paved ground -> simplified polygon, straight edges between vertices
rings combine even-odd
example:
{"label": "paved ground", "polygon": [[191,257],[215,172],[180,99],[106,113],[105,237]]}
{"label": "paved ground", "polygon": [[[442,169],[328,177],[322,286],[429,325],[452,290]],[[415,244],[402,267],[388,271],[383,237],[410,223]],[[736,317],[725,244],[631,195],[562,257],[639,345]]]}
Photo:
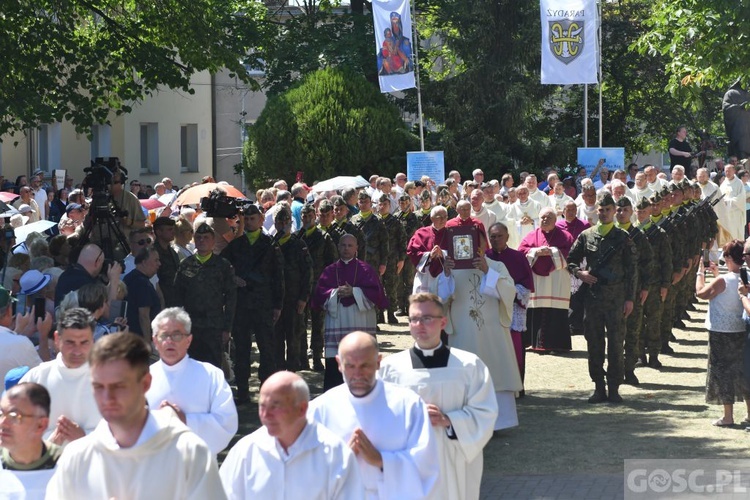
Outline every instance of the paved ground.
{"label": "paved ground", "polygon": [[523,500],[527,499],[594,500],[615,500],[623,498],[623,474],[579,474],[563,475],[555,474],[533,475],[491,475],[485,474],[482,481],[481,498],[486,500],[505,499]]}

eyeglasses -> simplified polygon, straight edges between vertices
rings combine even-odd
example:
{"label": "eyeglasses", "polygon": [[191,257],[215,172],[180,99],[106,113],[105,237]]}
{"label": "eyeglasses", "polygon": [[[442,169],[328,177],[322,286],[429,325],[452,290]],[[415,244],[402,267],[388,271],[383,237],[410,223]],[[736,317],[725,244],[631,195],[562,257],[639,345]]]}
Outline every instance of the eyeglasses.
{"label": "eyeglasses", "polygon": [[0,419],[6,418],[9,419],[12,424],[20,425],[24,418],[30,419],[43,417],[39,415],[27,415],[14,411],[5,411],[0,409]]}
{"label": "eyeglasses", "polygon": [[150,245],[152,242],[151,238],[146,238],[136,241],[135,243],[140,246],[146,245]]}
{"label": "eyeglasses", "polygon": [[425,315],[427,316],[413,317],[408,318],[410,324],[415,325],[421,323],[428,326],[438,319],[443,318],[443,316],[433,316]]}
{"label": "eyeglasses", "polygon": [[159,341],[163,342],[168,340],[172,340],[174,342],[180,342],[186,338],[191,334],[181,333],[166,333],[162,334],[158,334],[157,337]]}

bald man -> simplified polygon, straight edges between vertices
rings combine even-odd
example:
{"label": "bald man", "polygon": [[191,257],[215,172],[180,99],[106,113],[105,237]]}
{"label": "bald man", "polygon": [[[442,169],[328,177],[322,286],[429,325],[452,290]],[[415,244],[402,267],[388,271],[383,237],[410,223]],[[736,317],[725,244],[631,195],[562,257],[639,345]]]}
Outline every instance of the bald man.
{"label": "bald man", "polygon": [[[105,258],[104,253],[100,247],[95,244],[91,243],[83,246],[80,252],[76,263],[63,272],[58,281],[55,291],[55,305],[58,306],[66,294],[71,291],[77,290],[85,284],[97,282],[100,278]],[[106,271],[106,279],[109,286],[109,300],[116,300],[117,292],[122,268],[118,262],[114,262]]]}
{"label": "bald man", "polygon": [[365,493],[354,453],[345,442],[320,424],[307,419],[309,388],[303,379],[294,373],[283,371],[271,375],[261,387],[259,401],[259,415],[263,426],[251,434],[241,439],[229,452],[220,469],[222,484],[229,499],[260,498],[296,498],[357,499],[364,498]]}
{"label": "bald man", "polygon": [[320,396],[311,403],[308,414],[314,420],[322,424],[347,442],[357,458],[367,499],[412,499],[431,498],[438,492],[439,463],[436,440],[424,402],[413,391],[376,378],[381,358],[375,338],[366,332],[354,331],[341,340],[336,360],[345,382]]}

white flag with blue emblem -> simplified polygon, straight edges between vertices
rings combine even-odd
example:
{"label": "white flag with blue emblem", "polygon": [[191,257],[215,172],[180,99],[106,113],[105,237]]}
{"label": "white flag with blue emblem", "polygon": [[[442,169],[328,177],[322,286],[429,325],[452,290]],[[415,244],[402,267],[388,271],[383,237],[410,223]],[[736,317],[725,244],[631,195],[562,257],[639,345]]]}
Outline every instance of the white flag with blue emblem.
{"label": "white flag with blue emblem", "polygon": [[412,24],[409,4],[409,0],[372,0],[372,7],[374,22],[378,74],[381,92],[392,92],[415,87],[414,59],[412,49]]}
{"label": "white flag with blue emblem", "polygon": [[598,84],[598,48],[597,31],[599,23],[596,0],[540,0],[542,35],[541,84]]}

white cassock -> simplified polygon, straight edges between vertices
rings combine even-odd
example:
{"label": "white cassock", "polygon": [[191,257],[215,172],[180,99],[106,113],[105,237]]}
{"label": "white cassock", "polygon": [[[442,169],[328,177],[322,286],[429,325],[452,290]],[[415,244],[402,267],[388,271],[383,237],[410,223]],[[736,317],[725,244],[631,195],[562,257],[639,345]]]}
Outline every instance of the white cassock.
{"label": "white cassock", "polygon": [[89,365],[87,361],[81,367],[72,369],[65,366],[60,352],[55,359],[43,363],[27,372],[22,378],[20,382],[35,382],[45,387],[50,394],[51,400],[49,424],[43,438],[48,439],[56,427],[58,418],[64,416],[79,425],[86,434],[90,434],[102,419],[94,398]]}
{"label": "white cassock", "polygon": [[720,190],[724,197],[722,201],[724,205],[724,219],[718,220],[721,224],[729,233],[732,239],[738,239],[744,242],[744,233],[746,217],[745,204],[746,197],[743,183],[736,175],[731,181],[727,178],[721,183]]}
{"label": "white cassock", "polygon": [[588,221],[590,225],[595,226],[598,222],[598,210],[596,205],[588,206],[584,203],[579,206],[577,214],[577,218],[578,218],[584,221]]}
{"label": "white cassock", "polygon": [[[519,244],[526,235],[538,227],[539,221],[539,213],[543,207],[533,199],[529,198],[526,203],[521,203],[519,199],[511,205],[509,215],[515,222],[515,229]],[[533,220],[533,224],[521,224],[521,219],[525,216],[527,216]],[[509,232],[511,229],[509,226]]]}
{"label": "white cassock", "polygon": [[480,357],[489,369],[496,393],[499,411],[494,430],[518,426],[518,420],[515,402],[515,393],[523,389],[510,331],[516,292],[514,281],[503,263],[485,258],[489,269],[486,277],[479,269],[452,270],[455,281],[455,292],[448,304],[448,323],[446,328],[451,346],[470,352]]}
{"label": "white cassock", "polygon": [[541,190],[537,189],[532,193],[529,189],[529,199],[536,201],[539,204],[541,208],[552,207],[552,204],[549,195]]}
{"label": "white cassock", "polygon": [[667,187],[668,181],[665,180],[658,177],[657,177],[653,183],[647,183],[647,187],[655,193],[661,192],[666,185]]}
{"label": "white cassock", "polygon": [[219,476],[216,460],[206,444],[183,423],[172,409],[150,411],[145,425],[135,445],[128,448],[121,448],[112,434],[106,421],[102,420],[92,433],[67,445],[48,487],[46,495],[47,500],[116,499],[171,499],[220,500],[226,498]]}
{"label": "white cassock", "polygon": [[[511,215],[511,205],[499,202],[496,200],[490,204],[485,203],[484,207],[495,214],[496,221],[504,224],[508,230],[508,236],[509,234],[507,245],[516,250],[520,242],[520,241],[516,227],[516,222]],[[485,226],[485,227],[489,234],[489,226]]]}
{"label": "white cassock", "polygon": [[265,426],[242,438],[228,453],[219,471],[224,490],[230,500],[250,499],[277,500],[290,499],[323,500],[331,499],[354,500],[364,498],[364,490],[355,456],[347,444],[325,427],[315,422],[308,422],[297,440],[285,451],[275,438],[269,435]]}
{"label": "white cassock", "polygon": [[476,218],[482,222],[486,231],[487,241],[489,241],[489,229],[491,225],[498,221],[497,220],[495,213],[482,206],[479,212],[475,212],[472,207],[471,212],[471,216]]}
{"label": "white cassock", "polygon": [[217,454],[226,448],[238,429],[238,416],[231,389],[226,381],[222,370],[208,363],[196,361],[187,355],[173,366],[167,365],[161,360],[151,365],[150,370],[152,377],[151,387],[146,395],[150,409],[158,409],[163,400],[177,405],[185,414],[187,426],[207,443],[213,454]]}
{"label": "white cassock", "polygon": [[647,187],[641,189],[636,186],[632,190],[632,194],[634,195],[636,204],[640,203],[641,200],[645,198],[650,198],[654,195],[654,191]]}
{"label": "white cassock", "polygon": [[345,383],[324,393],[310,403],[308,417],[328,428],[337,436],[347,442],[356,428],[360,428],[383,457],[383,470],[365,462],[361,456],[357,458],[365,491],[365,499],[397,500],[432,498],[438,481],[439,465],[436,439],[430,423],[425,404],[413,391],[377,379],[375,388],[364,397],[354,397]]}
{"label": "white cassock", "polygon": [[488,368],[477,355],[455,348],[450,348],[447,366],[438,368],[414,368],[412,349],[386,357],[381,364],[380,375],[383,379],[411,389],[418,393],[426,403],[436,405],[451,420],[451,438],[446,428],[434,427],[437,439],[440,462],[440,485],[432,498],[470,500],[479,498],[483,466],[483,448],[491,438],[498,410],[491,377]]}
{"label": "white cassock", "polygon": [[[552,208],[558,213],[563,211],[566,204],[570,202],[574,202],[573,198],[565,194],[559,195],[554,194],[548,197],[550,201]],[[557,220],[563,220],[564,216],[562,214],[557,216]]]}
{"label": "white cassock", "polygon": [[56,470],[54,469],[34,470],[30,471],[0,470],[0,498],[7,499],[23,498],[26,500],[41,500],[45,498],[45,494],[48,483]]}

